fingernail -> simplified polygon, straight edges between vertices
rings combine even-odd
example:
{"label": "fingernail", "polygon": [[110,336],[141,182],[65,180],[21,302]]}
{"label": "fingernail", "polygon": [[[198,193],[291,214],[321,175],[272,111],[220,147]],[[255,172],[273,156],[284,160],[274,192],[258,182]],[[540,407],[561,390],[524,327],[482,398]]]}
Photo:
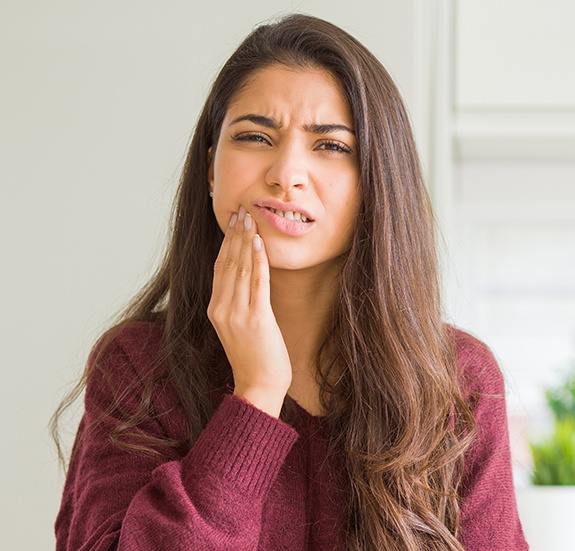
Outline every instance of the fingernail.
{"label": "fingernail", "polygon": [[255,250],[257,251],[261,250],[261,237],[258,235],[260,234],[256,234],[253,239],[253,245]]}
{"label": "fingernail", "polygon": [[243,206],[240,206],[238,213],[238,220],[240,221],[244,220],[244,219],[246,212],[246,211]]}
{"label": "fingernail", "polygon": [[229,226],[231,227],[235,227],[236,224],[238,219],[238,214],[234,213],[231,217],[230,219]]}
{"label": "fingernail", "polygon": [[253,221],[250,215],[248,214],[245,215],[244,224],[244,228],[246,231],[251,229],[253,224]]}

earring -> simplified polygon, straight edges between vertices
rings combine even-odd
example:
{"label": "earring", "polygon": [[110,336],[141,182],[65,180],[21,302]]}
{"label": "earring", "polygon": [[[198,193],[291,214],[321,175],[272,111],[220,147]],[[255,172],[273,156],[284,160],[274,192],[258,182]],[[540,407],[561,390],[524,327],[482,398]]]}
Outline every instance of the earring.
{"label": "earring", "polygon": [[209,193],[209,197],[212,198],[213,198],[214,194],[213,191],[210,191]]}

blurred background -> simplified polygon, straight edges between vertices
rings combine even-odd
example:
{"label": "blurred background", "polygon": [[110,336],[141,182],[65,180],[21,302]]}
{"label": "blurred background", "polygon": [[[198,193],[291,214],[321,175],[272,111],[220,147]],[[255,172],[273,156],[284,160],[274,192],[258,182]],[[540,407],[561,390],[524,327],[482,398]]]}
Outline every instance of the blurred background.
{"label": "blurred background", "polygon": [[[0,550],[50,550],[63,479],[46,425],[54,409],[81,371],[92,343],[154,270],[165,242],[170,208],[188,142],[211,80],[242,37],[263,20],[295,10],[328,19],[355,35],[380,58],[400,86],[412,118],[441,230],[447,319],[487,341],[498,358],[507,381],[511,436],[518,485],[524,484],[530,466],[524,438],[545,417],[543,388],[557,381],[575,356],[575,73],[573,69],[575,4],[569,0],[368,0],[233,2],[103,0],[99,2],[0,0],[0,126],[1,322]],[[80,411],[69,419],[68,445]]]}

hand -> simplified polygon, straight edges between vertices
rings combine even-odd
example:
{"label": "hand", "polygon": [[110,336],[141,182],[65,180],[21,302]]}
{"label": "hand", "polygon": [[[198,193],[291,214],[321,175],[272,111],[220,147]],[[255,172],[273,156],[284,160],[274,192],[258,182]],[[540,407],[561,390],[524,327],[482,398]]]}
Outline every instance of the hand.
{"label": "hand", "polygon": [[238,213],[232,215],[219,253],[215,263],[212,295],[208,308],[208,316],[220,339],[232,368],[235,386],[234,393],[269,414],[278,417],[292,377],[291,364],[285,343],[270,303],[270,276],[268,260],[264,244],[257,232],[256,224],[241,206]]}

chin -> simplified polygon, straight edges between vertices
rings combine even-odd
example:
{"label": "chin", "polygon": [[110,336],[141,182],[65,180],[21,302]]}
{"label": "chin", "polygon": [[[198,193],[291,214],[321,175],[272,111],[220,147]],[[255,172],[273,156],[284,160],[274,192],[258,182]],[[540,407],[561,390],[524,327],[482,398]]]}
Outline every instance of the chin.
{"label": "chin", "polygon": [[316,254],[308,257],[284,255],[278,254],[268,253],[269,265],[272,272],[274,270],[294,273],[298,272],[302,274],[306,272],[318,275],[331,272],[334,268],[338,271],[340,264],[339,259],[334,259],[318,258]]}
{"label": "chin", "polygon": [[270,268],[284,270],[299,270],[307,268],[317,263],[317,255],[310,255],[309,252],[304,250],[306,248],[295,244],[286,247],[283,243],[266,242],[264,236],[264,242],[266,246]]}
{"label": "chin", "polygon": [[300,260],[292,259],[284,257],[276,257],[280,255],[269,254],[269,264],[271,269],[295,271],[303,269],[308,266]]}

